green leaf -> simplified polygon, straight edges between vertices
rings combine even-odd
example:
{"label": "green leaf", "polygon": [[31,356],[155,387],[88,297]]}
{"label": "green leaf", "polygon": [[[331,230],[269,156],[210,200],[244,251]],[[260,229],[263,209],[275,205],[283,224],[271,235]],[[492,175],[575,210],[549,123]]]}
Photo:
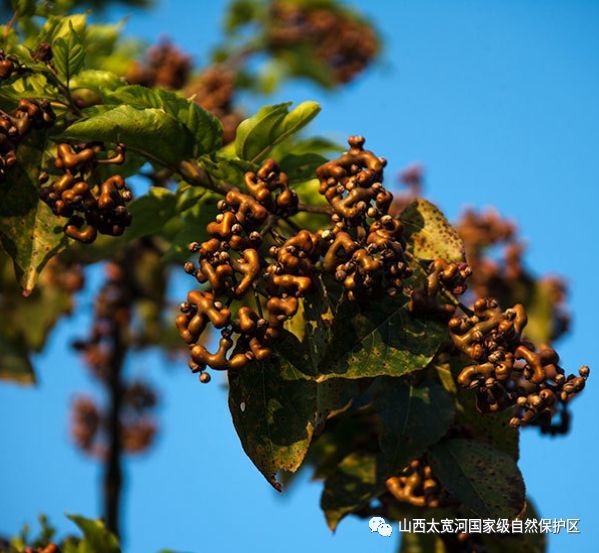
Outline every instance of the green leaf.
{"label": "green leaf", "polygon": [[[42,30],[40,42],[49,42],[53,44],[57,39],[67,37],[71,33],[71,29],[80,35],[85,37],[87,19],[85,14],[75,14],[68,16],[51,16],[47,21]],[[49,33],[44,38],[44,32]]]}
{"label": "green leaf", "polygon": [[259,3],[252,0],[235,0],[228,5],[225,21],[225,29],[228,34],[232,34],[241,27],[264,16],[264,7]]}
{"label": "green leaf", "polygon": [[167,189],[159,187],[152,187],[147,194],[137,198],[130,204],[129,211],[132,216],[132,223],[126,234],[127,239],[131,240],[160,232],[163,226],[175,213],[177,198],[173,192]]}
{"label": "green leaf", "polygon": [[277,480],[277,473],[281,470],[295,473],[301,465],[306,455],[316,427],[331,413],[343,408],[355,393],[353,383],[340,380],[320,384],[302,379],[286,380],[281,377],[282,370],[293,371],[292,367],[281,367],[281,361],[273,360],[266,363],[253,363],[236,372],[229,372],[229,406],[235,426],[245,452],[272,486],[280,491],[281,485]]}
{"label": "green leaf", "polygon": [[266,106],[260,109],[257,114],[241,122],[237,129],[235,144],[235,150],[238,157],[245,160],[256,161],[260,154],[271,144],[272,140],[273,130],[276,126],[285,116],[291,103],[284,103],[271,106]]}
{"label": "green leaf", "polygon": [[126,104],[139,108],[159,108],[175,118],[189,131],[194,138],[194,157],[216,151],[222,145],[222,126],[220,122],[214,115],[197,104],[180,96],[175,93],[161,89],[156,90],[137,85],[129,85],[120,88],[106,97],[106,102],[114,102]]}
{"label": "green leaf", "polygon": [[114,90],[122,86],[124,82],[123,79],[114,73],[109,71],[92,69],[88,69],[81,71],[71,79],[71,88],[74,89],[82,88],[94,90],[99,93],[106,93]]}
{"label": "green leaf", "polygon": [[13,260],[16,274],[25,295],[29,295],[34,287],[40,271],[48,260],[65,246],[66,240],[62,231],[63,221],[52,213],[49,207],[39,200],[39,175],[43,152],[46,144],[44,135],[38,133],[18,146],[17,163],[7,175],[6,181],[0,184],[0,240],[5,250]]}
{"label": "green leaf", "polygon": [[456,423],[467,430],[470,436],[479,441],[485,442],[508,455],[517,461],[519,457],[519,431],[508,424],[513,415],[512,411],[508,409],[501,412],[481,414],[476,407],[476,394],[471,390],[460,388],[458,395],[458,407]]}
{"label": "green leaf", "polygon": [[309,179],[313,178],[316,169],[327,161],[327,158],[319,154],[311,153],[303,154],[289,154],[282,158],[279,163],[281,170],[287,174],[291,184],[299,182],[304,182]]}
{"label": "green leaf", "polygon": [[257,163],[264,158],[272,148],[299,131],[313,119],[320,112],[320,106],[315,102],[308,101],[302,103],[289,113],[290,102],[270,106],[266,106],[259,110],[257,114],[243,121],[238,127],[235,142],[235,150],[239,158]]}
{"label": "green leaf", "polygon": [[22,17],[29,17],[34,15],[36,6],[36,0],[13,0],[12,5],[13,3],[13,8],[17,11],[18,15]]}
{"label": "green leaf", "polygon": [[77,515],[67,515],[67,517],[75,523],[83,533],[84,539],[78,544],[77,553],[120,553],[121,549],[115,536],[107,530],[104,524],[101,520],[93,520]]}
{"label": "green leaf", "polygon": [[374,454],[363,452],[354,452],[343,459],[337,468],[326,480],[320,504],[325,516],[329,528],[334,531],[342,519],[347,515],[368,504],[370,500],[377,496],[382,487],[378,475],[377,459]]}
{"label": "green leaf", "polygon": [[556,332],[560,330],[555,327],[556,318],[555,316],[556,304],[554,290],[550,282],[543,279],[528,284],[530,288],[522,299],[525,305],[528,321],[525,330],[526,339],[527,338],[535,343],[549,343],[555,338]]}
{"label": "green leaf", "polygon": [[291,111],[282,119],[274,130],[274,143],[271,147],[281,142],[294,135],[312,121],[318,115],[321,110],[320,105],[314,101],[304,101]]}
{"label": "green leaf", "polygon": [[465,439],[449,439],[430,448],[429,456],[433,473],[452,496],[461,502],[468,512],[479,518],[507,518],[511,520],[521,513],[525,506],[525,491],[522,476],[514,460],[508,455],[484,443]]}
{"label": "green leaf", "polygon": [[52,45],[53,56],[52,61],[59,75],[64,79],[67,86],[70,84],[71,77],[79,72],[83,66],[85,58],[85,51],[82,37],[75,30],[71,22],[69,25],[69,31],[67,35],[57,38]]}
{"label": "green leaf", "polygon": [[163,258],[165,262],[169,261],[182,262],[188,259],[190,255],[188,244],[193,241],[203,241],[207,239],[206,227],[209,222],[214,219],[218,212],[216,205],[219,198],[214,194],[201,190],[203,194],[202,199],[198,198],[194,204],[183,210],[169,220],[165,225],[163,235],[170,241],[170,246]]}
{"label": "green leaf", "polygon": [[0,380],[7,380],[23,384],[31,384],[35,383],[35,374],[28,355],[27,349],[21,341],[13,337],[4,336],[2,331],[0,334]]}
{"label": "green leaf", "polygon": [[433,260],[442,259],[448,262],[465,262],[464,246],[457,232],[451,225],[440,210],[433,204],[423,199],[417,199],[402,211],[400,219],[404,226],[408,250],[413,255],[422,260]]}
{"label": "green leaf", "polygon": [[446,327],[439,322],[420,320],[410,313],[404,300],[387,299],[383,301],[373,302],[366,307],[361,308],[348,301],[343,302],[335,315],[331,328],[331,338],[317,372],[311,372],[311,367],[296,366],[297,370],[319,381],[335,377],[354,379],[379,376],[400,376],[425,368],[446,338]]}
{"label": "green leaf", "polygon": [[213,156],[204,156],[200,159],[200,163],[203,169],[207,172],[214,178],[242,188],[244,186],[244,177],[245,173],[250,171],[255,172],[259,170],[259,165],[251,162],[235,158],[224,157],[219,153]]}
{"label": "green leaf", "polygon": [[390,477],[407,466],[410,461],[421,456],[428,447],[438,442],[446,433],[453,422],[455,414],[455,406],[453,398],[437,382],[429,381],[417,386],[403,380],[394,378],[382,378],[375,381],[373,407],[377,411],[380,424],[379,441]]}
{"label": "green leaf", "polygon": [[172,168],[178,165],[181,160],[193,157],[194,149],[194,138],[186,128],[171,115],[160,109],[137,109],[127,105],[123,105],[75,123],[64,131],[64,138],[82,141],[102,141],[111,143],[122,142],[131,150],[140,154],[149,160]]}

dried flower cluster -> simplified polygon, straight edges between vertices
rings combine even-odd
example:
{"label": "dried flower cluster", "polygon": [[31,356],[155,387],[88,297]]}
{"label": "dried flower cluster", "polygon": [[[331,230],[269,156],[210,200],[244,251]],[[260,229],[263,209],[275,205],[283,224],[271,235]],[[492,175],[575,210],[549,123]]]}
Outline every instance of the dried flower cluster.
{"label": "dried flower cluster", "polygon": [[[41,188],[40,197],[52,210],[55,215],[69,218],[63,230],[67,236],[84,243],[94,242],[98,233],[114,236],[121,236],[132,220],[126,206],[133,196],[121,175],[113,175],[102,181],[96,175],[98,167],[111,164],[122,164],[124,160],[125,147],[118,143],[114,157],[98,158],[103,149],[102,144],[83,144],[75,146],[64,143],[58,145],[54,166],[63,173]],[[40,179],[44,184],[49,178],[47,173],[41,173]]]}
{"label": "dried flower cluster", "polygon": [[268,39],[270,47],[275,52],[280,49],[297,48],[309,48],[311,54],[328,69],[334,83],[346,83],[352,80],[368,66],[379,50],[379,43],[375,32],[369,25],[348,14],[325,7],[302,5],[294,2],[281,1],[273,3],[270,9],[271,23],[268,28]]}
{"label": "dried flower cluster", "polygon": [[0,110],[0,183],[4,180],[7,173],[17,163],[17,149],[19,144],[29,133],[33,129],[49,128],[54,124],[55,116],[49,102],[45,100],[40,102],[34,100],[22,99],[15,110],[11,114]]}
{"label": "dried flower cluster", "polygon": [[566,376],[559,364],[557,352],[548,346],[537,348],[522,337],[527,321],[526,310],[519,304],[503,312],[495,300],[483,298],[475,302],[472,316],[455,317],[449,321],[450,334],[456,348],[476,363],[461,370],[457,380],[461,386],[475,390],[477,395],[477,407],[483,413],[494,412],[515,406],[518,412],[510,421],[510,425],[517,427],[539,420],[548,425],[560,404],[566,404],[584,388],[590,370],[585,365],[579,369],[579,376],[571,375]]}

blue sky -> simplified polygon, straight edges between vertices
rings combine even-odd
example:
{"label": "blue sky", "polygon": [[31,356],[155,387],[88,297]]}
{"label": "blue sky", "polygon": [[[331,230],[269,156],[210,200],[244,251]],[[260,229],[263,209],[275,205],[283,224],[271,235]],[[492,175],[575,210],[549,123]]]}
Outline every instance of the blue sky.
{"label": "blue sky", "polygon": [[[573,332],[558,344],[564,366],[574,371],[582,362],[599,368],[596,276],[599,270],[597,254],[599,186],[599,32],[599,3],[594,1],[472,0],[380,0],[376,2],[357,0],[352,3],[376,21],[386,38],[386,59],[355,84],[332,96],[304,83],[291,83],[273,97],[273,101],[317,99],[324,109],[311,130],[337,137],[364,133],[371,148],[388,159],[388,181],[403,166],[418,159],[427,166],[427,194],[454,219],[466,204],[478,207],[492,205],[516,220],[529,244],[528,261],[538,272],[564,274],[570,283]],[[346,519],[334,536],[328,531],[318,506],[320,487],[303,477],[296,487],[278,497],[244,456],[230,420],[223,387],[199,385],[182,364],[166,363],[153,354],[130,360],[128,373],[147,376],[162,390],[161,437],[150,455],[126,462],[127,490],[124,508],[125,552],[148,553],[167,546],[178,551],[220,551],[303,552],[394,551],[396,543],[370,534],[364,521]],[[68,402],[75,392],[95,389],[81,364],[64,345],[88,326],[89,309],[57,327],[46,352],[36,360],[41,382],[36,390],[2,384],[0,392],[0,534],[11,533],[43,511],[63,530],[72,530],[62,512],[99,515],[98,466],[80,455],[68,442]],[[597,495],[599,479],[594,463],[599,451],[597,376],[591,378],[587,391],[574,404],[574,427],[568,438],[542,438],[533,431],[523,432],[521,466],[530,493],[544,517],[581,518],[581,535],[551,537],[550,553],[596,551],[599,543]],[[165,32],[201,63],[207,48],[217,40],[224,2],[161,1],[153,12],[131,14],[126,31],[152,41]],[[83,295],[81,305],[90,307],[90,295]],[[125,10],[114,10],[110,17],[124,16]],[[257,106],[249,99],[246,104],[248,112]]]}

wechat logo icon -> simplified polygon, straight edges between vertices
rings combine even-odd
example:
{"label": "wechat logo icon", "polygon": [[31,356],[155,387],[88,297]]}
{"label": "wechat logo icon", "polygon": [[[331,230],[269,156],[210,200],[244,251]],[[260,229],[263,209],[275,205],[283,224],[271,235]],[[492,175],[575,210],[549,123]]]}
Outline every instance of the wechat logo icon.
{"label": "wechat logo icon", "polygon": [[369,521],[369,527],[371,533],[378,532],[378,534],[384,537],[390,537],[392,534],[392,526],[386,522],[384,518],[380,517],[372,517]]}

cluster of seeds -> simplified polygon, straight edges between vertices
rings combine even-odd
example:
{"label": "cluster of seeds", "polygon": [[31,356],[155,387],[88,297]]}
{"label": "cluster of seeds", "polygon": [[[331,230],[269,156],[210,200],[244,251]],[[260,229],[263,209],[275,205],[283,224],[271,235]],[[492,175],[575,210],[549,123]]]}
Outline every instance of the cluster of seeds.
{"label": "cluster of seeds", "polygon": [[126,80],[130,83],[150,87],[162,87],[175,90],[181,89],[186,83],[192,69],[191,58],[169,42],[164,41],[149,49],[146,60],[142,63],[134,62],[126,74]]}
{"label": "cluster of seeds", "polygon": [[[151,446],[157,431],[156,423],[150,413],[157,403],[155,392],[144,383],[138,381],[125,386],[123,393],[123,401],[121,415],[121,447],[129,454],[141,453]],[[107,438],[106,431],[109,424],[109,414],[101,409],[93,398],[85,396],[78,396],[73,403],[71,417],[71,435],[73,440],[78,447],[89,455],[96,458],[105,458],[107,453]]]}
{"label": "cluster of seeds", "polygon": [[[199,256],[199,265],[189,262],[185,265],[186,272],[193,274],[199,283],[209,283],[211,291],[192,290],[181,308],[182,313],[177,319],[177,326],[181,335],[191,348],[190,368],[195,372],[202,371],[208,366],[216,370],[239,369],[252,359],[265,360],[272,354],[267,342],[277,335],[285,320],[295,314],[298,308],[298,297],[311,288],[311,256],[316,255],[317,237],[305,230],[284,241],[273,228],[274,218],[290,216],[295,213],[298,203],[297,195],[289,188],[286,175],[281,172],[274,161],[269,160],[255,173],[246,173],[245,182],[249,195],[233,189],[217,205],[221,213],[206,228],[211,238],[203,243],[190,243],[190,250]],[[209,322],[217,329],[222,329],[222,335],[217,352],[211,354],[199,340],[202,333]],[[281,246],[273,245],[268,252],[277,260],[265,267],[259,251],[266,236]],[[234,314],[229,306],[233,300],[249,299],[253,306],[243,305]],[[233,345],[232,332],[238,333],[237,352],[228,355]],[[205,382],[211,378],[203,372],[200,379]]]}
{"label": "cluster of seeds", "polygon": [[0,182],[4,180],[7,173],[17,163],[17,149],[19,144],[29,133],[33,129],[49,128],[54,124],[55,115],[48,101],[44,100],[38,102],[34,100],[21,99],[16,109],[10,114],[0,110]]}
{"label": "cluster of seeds", "polygon": [[[109,263],[106,268],[107,278],[96,297],[94,308],[94,319],[90,335],[85,339],[74,342],[74,347],[82,353],[86,364],[96,379],[108,388],[116,388],[120,403],[119,415],[121,447],[129,453],[141,452],[151,445],[156,433],[156,424],[151,413],[157,402],[156,394],[148,385],[140,381],[126,382],[117,381],[112,368],[121,363],[129,333],[131,314],[132,293],[126,283],[126,278],[120,265]],[[94,399],[86,396],[82,396],[75,399],[72,412],[71,434],[76,444],[83,450],[95,457],[102,458],[106,455],[108,447],[107,435],[110,427],[110,416],[108,410],[101,409]]]}
{"label": "cluster of seeds", "polygon": [[[92,243],[96,238],[98,233],[119,237],[131,223],[131,217],[125,204],[131,200],[132,194],[121,175],[113,175],[102,181],[96,176],[97,170],[100,166],[112,164],[123,164],[125,147],[118,143],[114,157],[98,158],[103,149],[102,144],[83,144],[74,146],[64,143],[58,145],[54,166],[63,173],[41,188],[40,197],[52,210],[55,215],[69,218],[63,230],[67,236],[84,243]],[[47,173],[41,173],[40,179],[43,184],[49,180]]]}
{"label": "cluster of seeds", "polygon": [[[298,312],[300,298],[312,291],[320,273],[329,273],[341,284],[349,301],[358,301],[385,291],[392,296],[398,293],[409,270],[404,254],[400,221],[387,213],[393,197],[381,184],[385,160],[364,149],[364,137],[350,137],[350,150],[317,169],[321,192],[330,204],[330,227],[313,232],[298,227],[290,218],[297,213],[299,206],[297,194],[289,187],[287,177],[273,160],[269,160],[256,172],[245,174],[245,192],[231,189],[218,204],[220,214],[207,227],[208,241],[190,244],[190,250],[198,255],[198,263],[186,262],[185,270],[210,289],[190,291],[177,319],[178,332],[189,346],[191,355],[190,369],[201,373],[200,380],[207,383],[210,379],[206,367],[218,370],[240,369],[253,359],[263,361],[272,357],[270,342],[278,337],[285,322]],[[209,352],[201,337],[208,324],[222,332],[217,352]],[[238,308],[232,302],[241,302]]]}
{"label": "cluster of seeds", "polygon": [[455,347],[476,363],[466,367],[458,374],[458,382],[461,386],[475,390],[477,395],[477,407],[483,413],[500,411],[509,407],[516,407],[517,413],[510,421],[510,425],[516,427],[540,420],[542,424],[550,424],[552,418],[562,404],[566,404],[584,388],[590,370],[585,365],[579,369],[579,376],[567,375],[559,365],[559,356],[550,346],[544,346],[538,349],[531,343],[522,338],[527,321],[525,309],[519,304],[503,312],[495,300],[484,298],[475,301],[473,315],[453,318],[449,321],[450,333]]}
{"label": "cluster of seeds", "polygon": [[299,48],[309,48],[313,53],[314,57],[324,65],[330,73],[331,80],[335,83],[346,83],[352,80],[368,66],[379,51],[379,43],[375,32],[369,25],[346,13],[323,6],[309,6],[299,3],[282,0],[272,3],[270,10],[270,22],[267,33],[268,45],[275,53],[282,49]]}
{"label": "cluster of seeds", "polygon": [[331,205],[333,213],[331,217],[333,228],[322,233],[322,239],[327,244],[322,266],[325,271],[331,273],[344,287],[350,301],[369,295],[373,290],[386,290],[389,295],[395,295],[402,287],[403,281],[410,273],[401,240],[402,228],[400,221],[387,213],[394,197],[382,186],[383,172],[386,160],[363,148],[365,140],[360,135],[348,138],[350,149],[339,158],[328,162],[316,170],[319,181],[319,190]]}
{"label": "cluster of seeds", "polygon": [[417,507],[436,508],[447,505],[449,498],[447,493],[441,485],[439,481],[433,475],[430,466],[424,458],[420,458],[412,461],[398,476],[386,479],[386,486],[389,491],[397,501],[408,503]]}
{"label": "cluster of seeds", "polygon": [[[563,280],[557,277],[549,276],[538,279],[528,272],[522,258],[526,248],[518,236],[516,226],[513,222],[502,217],[494,210],[479,212],[467,210],[462,216],[456,227],[464,243],[468,260],[473,272],[469,287],[477,297],[494,297],[502,304],[509,305],[513,303],[530,301],[536,290],[540,289],[550,302],[552,315],[550,340],[554,340],[568,330],[570,318],[565,306],[566,286]],[[497,258],[491,255],[493,249],[503,249],[501,257]]]}
{"label": "cluster of seeds", "polygon": [[2,81],[10,78],[18,67],[18,62],[13,58],[5,54],[4,50],[0,49],[0,81]]}

